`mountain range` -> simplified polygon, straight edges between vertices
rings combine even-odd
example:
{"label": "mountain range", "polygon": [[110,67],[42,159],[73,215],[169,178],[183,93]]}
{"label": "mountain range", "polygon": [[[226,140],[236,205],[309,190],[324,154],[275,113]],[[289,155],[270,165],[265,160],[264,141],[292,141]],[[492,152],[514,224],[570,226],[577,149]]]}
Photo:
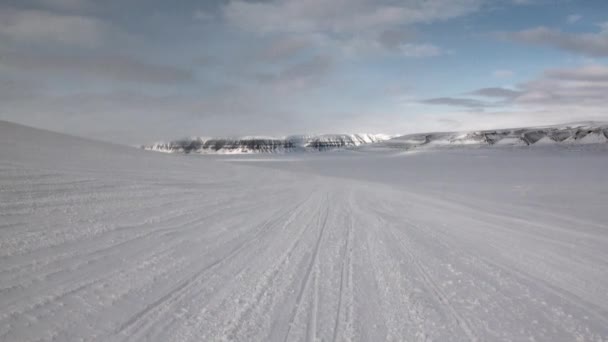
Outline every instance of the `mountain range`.
{"label": "mountain range", "polygon": [[168,153],[231,154],[262,153],[315,152],[346,148],[350,149],[371,144],[375,147],[380,147],[405,150],[424,148],[471,145],[472,146],[523,146],[557,144],[585,144],[604,143],[608,142],[608,123],[594,122],[584,122],[551,126],[457,132],[439,132],[410,134],[399,136],[392,136],[384,134],[332,134],[310,135],[294,135],[283,137],[250,136],[226,138],[212,138],[194,137],[166,142],[160,142],[142,146],[143,149]]}

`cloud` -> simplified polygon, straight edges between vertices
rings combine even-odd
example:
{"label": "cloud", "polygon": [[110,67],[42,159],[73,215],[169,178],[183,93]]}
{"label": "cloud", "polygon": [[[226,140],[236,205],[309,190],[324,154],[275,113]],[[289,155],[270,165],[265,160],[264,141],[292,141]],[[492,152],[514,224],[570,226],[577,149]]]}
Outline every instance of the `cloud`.
{"label": "cloud", "polygon": [[329,2],[321,0],[284,0],[255,2],[232,0],[224,8],[224,15],[228,22],[247,31],[260,33],[283,32],[308,32],[353,33],[395,26],[430,22],[447,19],[467,14],[477,10],[481,5],[481,0],[413,0],[405,2],[361,0],[336,0]]}
{"label": "cloud", "polygon": [[538,27],[530,29],[516,32],[499,34],[501,36],[510,40],[531,45],[544,46],[555,48],[583,55],[594,57],[608,57],[608,30],[603,29],[598,33],[584,33],[578,34],[568,33],[557,30],[544,27]]}
{"label": "cloud", "polygon": [[608,82],[608,67],[601,65],[587,65],[579,68],[559,69],[555,69],[549,70],[545,72],[545,77],[558,80],[576,81],[599,82]]}
{"label": "cloud", "polygon": [[328,56],[317,55],[309,59],[288,65],[276,73],[257,73],[256,78],[260,83],[274,87],[282,92],[289,91],[309,89],[312,85],[318,85],[331,71],[333,60]]}
{"label": "cloud", "polygon": [[504,88],[494,87],[484,88],[476,90],[468,94],[485,97],[491,98],[512,99],[517,97],[521,95],[521,91],[513,90]]}
{"label": "cloud", "polygon": [[86,76],[115,81],[146,83],[171,84],[189,82],[193,81],[194,77],[192,71],[172,66],[149,63],[131,57],[115,55],[95,55],[85,56],[73,54],[60,55],[54,54],[13,54],[4,54],[0,61],[0,65],[27,73],[41,73],[76,76],[77,77]]}
{"label": "cloud", "polygon": [[280,135],[294,132],[289,130],[284,132],[285,127],[297,127],[305,132],[313,125],[317,128],[322,128],[326,122],[322,114],[315,112],[301,112],[292,106],[288,97],[274,96],[265,89],[254,92],[231,89],[209,97],[185,94],[148,94],[141,90],[126,91],[118,90],[107,92],[96,91],[90,92],[80,92],[61,95],[40,94],[32,98],[6,103],[0,107],[0,118],[12,121],[62,132],[69,132],[88,137],[130,144],[140,144],[165,139],[173,139],[185,136],[222,136],[258,134]]}
{"label": "cloud", "polygon": [[486,102],[468,98],[439,97],[437,98],[426,99],[420,102],[424,104],[447,106],[456,107],[464,107],[470,109],[481,110],[492,105]]}
{"label": "cloud", "polygon": [[398,54],[405,57],[430,57],[445,54],[444,50],[430,43],[416,42],[409,26],[422,23],[426,24],[461,16],[477,11],[481,6],[483,0],[413,0],[401,2],[386,0],[377,1],[371,0],[336,0],[329,2],[322,0],[285,0],[255,1],[231,0],[224,6],[222,12],[228,25],[238,28],[243,32],[267,37],[285,35],[292,37],[315,35],[323,38],[312,40],[319,48],[330,48],[347,57],[357,56],[361,57],[382,55],[388,53]]}
{"label": "cloud", "polygon": [[467,108],[477,111],[484,108],[517,106],[524,108],[540,108],[544,110],[563,110],[566,106],[570,107],[583,108],[589,112],[604,112],[608,104],[608,66],[600,65],[592,65],[573,68],[551,69],[546,71],[538,77],[518,85],[516,89],[510,89],[495,87],[478,89],[468,93],[469,96],[496,99],[496,101],[483,101],[473,98],[461,98],[443,97],[428,99],[420,102],[425,104]]}
{"label": "cloud", "polygon": [[46,11],[3,8],[0,12],[0,37],[19,43],[29,43],[48,44],[57,43],[67,45],[75,45],[89,47],[99,46],[113,30],[113,29],[104,22],[98,19],[82,15],[60,14]]}
{"label": "cloud", "polygon": [[278,61],[292,58],[307,50],[311,49],[313,46],[311,40],[299,36],[294,37],[282,37],[282,38],[273,40],[270,44],[262,49],[258,54],[259,58],[264,61]]}
{"label": "cloud", "polygon": [[312,75],[323,74],[327,72],[332,64],[332,60],[327,56],[316,56],[308,60],[298,64],[293,65],[287,68],[280,73],[280,78],[289,80],[302,78],[305,77],[309,77]]}
{"label": "cloud", "polygon": [[566,19],[568,23],[572,24],[578,22],[581,18],[582,20],[582,15],[578,14],[570,14]]}
{"label": "cloud", "polygon": [[445,53],[442,49],[434,45],[430,44],[404,44],[399,47],[399,49],[402,55],[408,57],[432,57],[441,55]]}
{"label": "cloud", "polygon": [[515,73],[513,71],[509,70],[500,69],[498,70],[493,71],[492,75],[497,78],[509,78],[513,77]]}
{"label": "cloud", "polygon": [[213,19],[213,14],[212,14],[207,11],[201,10],[199,9],[194,12],[193,17],[196,20],[203,21],[207,21]]}
{"label": "cloud", "polygon": [[608,66],[600,65],[593,65],[574,68],[553,69],[545,71],[541,77],[522,84],[518,87],[522,90],[522,95],[515,100],[520,104],[549,107],[560,106],[574,106],[592,108],[605,108],[608,104],[608,99],[605,94],[608,94]]}
{"label": "cloud", "polygon": [[414,38],[412,33],[401,30],[388,29],[382,31],[379,35],[378,40],[382,46],[388,49],[397,50],[404,44],[410,42]]}
{"label": "cloud", "polygon": [[[487,108],[494,108],[507,106],[512,103],[515,99],[523,94],[522,91],[496,87],[491,87],[487,88],[482,88],[465,94],[478,98],[465,97],[467,98],[459,97],[441,97],[428,99],[421,101],[422,104],[437,105],[443,106],[467,108],[473,111],[482,111]],[[479,97],[484,98],[483,100],[478,100]]]}
{"label": "cloud", "polygon": [[36,84],[31,82],[25,81],[19,79],[7,78],[2,78],[0,81],[0,100],[5,104],[11,102],[21,101],[30,99],[41,94],[42,87],[40,84]]}
{"label": "cloud", "polygon": [[6,8],[10,7],[14,9],[30,10],[34,9],[48,11],[63,13],[75,13],[87,11],[96,8],[95,0],[4,0],[0,5]]}

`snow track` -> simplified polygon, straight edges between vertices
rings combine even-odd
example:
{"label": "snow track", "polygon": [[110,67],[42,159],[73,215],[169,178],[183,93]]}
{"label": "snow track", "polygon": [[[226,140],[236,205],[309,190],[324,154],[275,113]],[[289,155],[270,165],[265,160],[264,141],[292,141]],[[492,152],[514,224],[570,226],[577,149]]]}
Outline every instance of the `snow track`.
{"label": "snow track", "polygon": [[[558,210],[555,203],[505,201],[502,205],[464,191],[424,192],[406,180],[399,184],[338,174],[298,165],[298,171],[282,170],[270,162],[261,167],[222,162],[214,159],[166,155],[84,140],[5,123],[0,123],[0,341],[428,341],[602,341],[608,339],[608,229],[602,215],[580,215],[591,210],[570,204],[571,210]],[[598,177],[594,200],[605,201],[607,183]],[[418,162],[412,158],[403,164],[404,170]]]}

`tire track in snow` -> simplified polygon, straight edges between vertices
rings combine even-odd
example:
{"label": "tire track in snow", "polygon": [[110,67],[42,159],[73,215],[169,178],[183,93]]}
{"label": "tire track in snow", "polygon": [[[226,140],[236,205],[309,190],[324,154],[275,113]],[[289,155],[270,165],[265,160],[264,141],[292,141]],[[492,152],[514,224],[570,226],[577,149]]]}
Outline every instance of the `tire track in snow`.
{"label": "tire track in snow", "polygon": [[[265,272],[262,278],[261,286],[256,286],[257,290],[254,296],[254,301],[249,303],[235,318],[226,330],[225,337],[227,339],[234,339],[238,334],[245,318],[250,316],[253,311],[260,306],[264,295],[272,285],[274,280],[284,269],[289,264],[288,262],[295,249],[302,243],[304,235],[308,231],[307,226],[311,226],[310,225],[304,225],[304,229],[300,230],[298,235],[293,237],[289,246],[279,259],[280,261]],[[284,229],[291,224],[296,215],[295,215],[283,224],[283,229]],[[308,200],[312,197],[312,192]],[[263,314],[258,312],[260,316]]]}
{"label": "tire track in snow", "polygon": [[[385,224],[384,226],[388,228],[387,232],[393,237],[393,241],[397,241],[402,248],[400,250],[407,255],[416,272],[421,276],[424,286],[431,291],[436,299],[444,310],[464,333],[469,341],[477,341],[479,340],[476,333],[471,327],[470,323],[462,316],[450,301],[447,296],[436,283],[426,270],[425,266],[421,262],[419,257],[415,255],[409,243],[406,243],[404,239],[397,236],[403,234],[403,232],[393,225]],[[376,212],[379,219],[384,220],[377,210]],[[411,226],[410,222],[407,223]]]}
{"label": "tire track in snow", "polygon": [[[324,234],[330,210],[329,194],[327,194],[325,207],[326,207],[324,218],[320,218],[323,215],[319,215],[319,221],[318,226],[320,226],[320,231],[311,256],[311,260],[308,266],[297,296],[296,303],[290,315],[290,318],[287,330],[283,340],[286,342],[289,341],[289,335],[294,324],[297,313],[301,305],[302,299],[305,292],[309,285],[310,277],[314,267],[318,262],[318,256],[320,244]],[[316,314],[311,315],[310,319],[315,321],[314,324],[316,326]],[[308,333],[316,334],[316,330]],[[314,298],[312,299],[315,301],[318,299]]]}
{"label": "tire track in snow", "polygon": [[[171,224],[165,227],[161,226],[153,230],[146,230],[146,233],[142,235],[135,235],[129,240],[124,240],[120,243],[101,248],[97,248],[99,244],[99,239],[112,239],[114,235],[119,235],[138,228],[144,229],[151,224],[159,224],[163,218],[166,221],[175,220],[188,215],[197,213],[200,209],[196,206],[189,207],[190,211],[183,210],[179,215],[168,217],[158,216],[153,219],[147,218],[144,222],[118,226],[113,229],[108,230],[73,241],[64,241],[59,244],[62,248],[70,247],[73,245],[78,247],[68,252],[58,253],[51,257],[47,257],[42,260],[38,255],[42,256],[47,255],[49,249],[57,248],[57,245],[48,245],[37,249],[27,254],[28,258],[24,263],[12,262],[9,267],[0,270],[0,276],[3,280],[7,280],[9,276],[19,272],[22,269],[34,265],[47,269],[51,264],[57,263],[65,269],[65,260],[68,258],[76,258],[80,261],[84,258],[99,254],[104,255],[106,251],[122,246],[122,243],[126,243],[161,232],[174,230],[186,225],[191,225],[199,223],[216,215],[224,212],[218,204],[218,209],[205,216],[196,218],[189,222],[177,224]],[[148,210],[157,206],[138,208],[138,210]],[[133,210],[122,213],[125,214],[138,211]],[[91,248],[84,248],[84,244],[89,244]],[[98,206],[102,206],[106,203],[99,203]],[[190,201],[190,199],[185,199],[184,202]],[[228,203],[231,201],[227,200],[223,203]],[[52,275],[49,273],[43,276]],[[88,261],[82,263],[85,265]]]}
{"label": "tire track in snow", "polygon": [[352,244],[351,237],[354,224],[352,206],[350,206],[351,209],[348,214],[349,225],[348,223],[344,247],[344,252],[342,256],[342,266],[341,270],[337,312],[333,332],[332,341],[337,341],[340,327],[340,322],[345,309],[344,307],[344,292],[346,287],[351,285],[352,279],[352,275],[350,274],[352,271]]}
{"label": "tire track in snow", "polygon": [[[194,287],[202,276],[236,256],[250,244],[258,240],[265,233],[272,228],[274,223],[297,209],[307,201],[305,200],[296,205],[293,209],[288,211],[275,220],[270,220],[264,223],[260,229],[250,238],[242,242],[224,257],[219,259],[204,267],[185,279],[178,285],[169,290],[166,294],[147,306],[141,311],[136,314],[119,326],[115,333],[117,335],[124,335],[124,333],[132,328],[146,317],[162,307],[169,307],[169,303],[173,303],[185,297],[191,287]],[[135,328],[134,334],[142,328]],[[162,316],[162,313],[157,314]]]}
{"label": "tire track in snow", "polygon": [[[54,294],[50,296],[43,296],[43,301],[34,303],[25,311],[20,311],[16,308],[9,309],[8,314],[23,314],[35,309],[45,304],[62,299],[69,295],[74,294],[124,270],[122,269],[114,269],[110,273],[92,275],[87,273],[83,275],[79,272],[80,268],[96,263],[98,267],[102,264],[107,265],[112,265],[114,261],[107,258],[113,256],[112,252],[122,260],[129,260],[137,256],[141,250],[145,250],[147,245],[137,249],[131,247],[128,249],[129,253],[125,254],[122,247],[134,242],[140,243],[163,232],[170,231],[184,227],[192,227],[185,230],[194,230],[198,229],[196,224],[203,222],[209,218],[209,216],[195,218],[186,222],[175,224],[150,231],[143,235],[130,238],[119,243],[90,253],[85,256],[95,256],[91,259],[88,259],[76,265],[70,269],[70,276],[63,278],[57,285],[47,280],[39,284],[46,286],[41,289],[37,289],[35,293],[47,293],[48,289],[57,288],[63,289],[63,292]],[[14,306],[26,299],[32,296],[25,293],[20,296],[16,296],[12,297],[10,302],[2,304],[8,307]],[[66,272],[65,268],[52,273],[43,276],[47,277]],[[170,245],[161,250],[156,252],[161,253],[176,246]],[[177,240],[176,243],[185,242],[182,240]],[[10,288],[0,290],[1,291],[10,290]],[[78,280],[86,280],[83,282]]]}
{"label": "tire track in snow", "polygon": [[[254,302],[248,304],[245,309],[235,314],[237,318],[231,321],[228,327],[224,329],[224,339],[233,340],[239,329],[243,318],[261,301],[266,289],[269,285],[279,273],[278,268],[272,272],[268,271],[263,275],[262,286],[255,286],[259,288],[254,297]],[[272,231],[283,230],[293,222],[303,211],[304,204],[310,201],[315,192],[312,192],[291,211],[286,211],[277,218],[267,220],[274,223],[278,227]],[[271,268],[272,269],[282,266],[289,257],[293,249],[300,242],[299,239],[295,239],[295,242],[285,255],[284,258],[280,258],[282,261],[279,265]],[[230,276],[236,280],[248,269],[247,265],[241,263],[237,265],[240,269]],[[205,297],[220,297],[225,288],[221,288],[220,290],[205,294]],[[206,312],[212,302],[207,302],[202,305],[194,306],[194,310],[201,310]],[[201,287],[198,292],[191,294],[197,297],[203,291]],[[180,332],[180,336],[192,336],[192,334]],[[301,237],[307,229],[302,229],[300,235]],[[156,328],[157,332],[163,329]],[[196,325],[194,329],[201,328]],[[166,326],[172,323],[170,321]]]}
{"label": "tire track in snow", "polygon": [[[471,244],[469,240],[448,235],[444,232],[437,235],[438,232],[428,227],[424,227],[406,218],[407,224],[421,231],[425,231],[425,234],[434,236],[442,242],[447,250],[455,251],[457,250],[464,255],[478,263],[483,264],[488,267],[500,270],[511,277],[498,281],[499,283],[506,280],[513,281],[531,291],[533,287],[537,287],[541,289],[543,294],[549,294],[554,295],[578,310],[588,315],[592,316],[597,320],[608,326],[608,312],[600,306],[586,300],[574,293],[558,286],[554,285],[542,276],[533,274],[525,269],[520,269],[502,259],[489,258],[493,255],[487,248],[482,245]],[[490,219],[483,220],[479,217],[484,217],[485,213],[476,213],[470,216],[472,220],[478,221],[487,227],[491,227],[493,231],[502,231],[514,225],[510,224],[501,225]],[[482,253],[472,253],[471,250],[481,249]],[[465,213],[471,211],[467,207]],[[457,245],[455,241],[461,241]],[[527,235],[527,231],[523,233]],[[510,222],[509,217],[507,221]]]}

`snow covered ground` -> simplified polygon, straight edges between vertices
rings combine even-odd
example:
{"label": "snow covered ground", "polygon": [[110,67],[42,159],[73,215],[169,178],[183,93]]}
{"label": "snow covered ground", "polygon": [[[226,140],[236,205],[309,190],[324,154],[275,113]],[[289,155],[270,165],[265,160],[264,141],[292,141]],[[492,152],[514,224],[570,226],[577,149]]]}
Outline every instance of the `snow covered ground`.
{"label": "snow covered ground", "polygon": [[190,156],[157,153],[76,138],[0,122],[0,341],[225,341],[428,341],[602,341],[608,339],[608,155],[606,145],[523,148],[466,148],[406,153],[374,149],[284,156]]}

